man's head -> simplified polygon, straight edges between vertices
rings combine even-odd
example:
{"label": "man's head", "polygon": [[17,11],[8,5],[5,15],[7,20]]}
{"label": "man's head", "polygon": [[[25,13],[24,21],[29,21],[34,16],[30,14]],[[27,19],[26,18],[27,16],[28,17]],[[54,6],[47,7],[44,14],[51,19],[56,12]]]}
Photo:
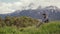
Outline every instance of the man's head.
{"label": "man's head", "polygon": [[46,13],[42,14],[44,16],[47,14],[44,14]]}

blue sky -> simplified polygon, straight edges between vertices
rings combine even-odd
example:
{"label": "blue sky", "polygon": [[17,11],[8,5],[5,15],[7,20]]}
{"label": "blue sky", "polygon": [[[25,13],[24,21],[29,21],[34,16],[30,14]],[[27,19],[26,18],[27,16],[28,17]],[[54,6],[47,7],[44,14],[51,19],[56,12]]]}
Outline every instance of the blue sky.
{"label": "blue sky", "polygon": [[54,6],[58,6],[56,7],[60,8],[60,0],[0,0],[0,14],[4,14],[11,13],[17,10],[22,10],[20,11],[25,10],[32,9],[36,9],[40,6],[43,8],[47,6],[52,6],[50,5]]}

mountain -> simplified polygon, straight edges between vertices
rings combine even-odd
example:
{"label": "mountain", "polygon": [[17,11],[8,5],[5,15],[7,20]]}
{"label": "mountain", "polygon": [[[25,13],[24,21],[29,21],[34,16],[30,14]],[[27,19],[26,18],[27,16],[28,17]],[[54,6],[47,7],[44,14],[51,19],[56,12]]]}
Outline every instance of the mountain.
{"label": "mountain", "polygon": [[60,8],[59,8],[55,6],[47,6],[49,7],[41,8],[37,8],[36,10],[28,9],[30,10],[25,10],[19,11],[21,10],[16,10],[15,12],[8,14],[3,15],[5,14],[2,15],[1,13],[0,16],[4,16],[4,17],[8,15],[11,16],[28,16],[34,18],[41,19],[42,17],[42,13],[45,13],[45,11],[48,15],[50,20],[60,20]]}
{"label": "mountain", "polygon": [[45,8],[44,7],[44,11],[50,14],[49,15],[49,16],[51,20],[60,20],[60,8],[59,8],[55,6],[50,6]]}

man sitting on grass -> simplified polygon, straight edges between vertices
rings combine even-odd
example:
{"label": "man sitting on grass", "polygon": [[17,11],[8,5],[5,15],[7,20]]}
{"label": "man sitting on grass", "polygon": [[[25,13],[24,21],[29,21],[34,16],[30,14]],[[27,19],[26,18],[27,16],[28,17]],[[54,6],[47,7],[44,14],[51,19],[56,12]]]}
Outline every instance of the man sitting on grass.
{"label": "man sitting on grass", "polygon": [[42,24],[44,23],[48,23],[49,21],[48,17],[46,13],[42,14],[43,16],[42,21],[39,23],[38,23],[36,27],[38,27]]}
{"label": "man sitting on grass", "polygon": [[49,21],[47,14],[44,13],[43,15],[42,13],[43,17],[42,22],[46,23],[50,22]]}

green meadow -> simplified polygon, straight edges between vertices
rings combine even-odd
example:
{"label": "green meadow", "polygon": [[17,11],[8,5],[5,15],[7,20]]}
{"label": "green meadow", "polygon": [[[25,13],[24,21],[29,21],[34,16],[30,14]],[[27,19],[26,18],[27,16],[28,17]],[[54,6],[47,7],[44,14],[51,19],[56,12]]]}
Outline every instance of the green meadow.
{"label": "green meadow", "polygon": [[50,21],[52,22],[42,24],[40,27],[36,28],[34,24],[34,26],[25,27],[21,28],[18,28],[14,26],[9,26],[11,27],[8,26],[0,27],[0,34],[60,34],[60,21]]}

